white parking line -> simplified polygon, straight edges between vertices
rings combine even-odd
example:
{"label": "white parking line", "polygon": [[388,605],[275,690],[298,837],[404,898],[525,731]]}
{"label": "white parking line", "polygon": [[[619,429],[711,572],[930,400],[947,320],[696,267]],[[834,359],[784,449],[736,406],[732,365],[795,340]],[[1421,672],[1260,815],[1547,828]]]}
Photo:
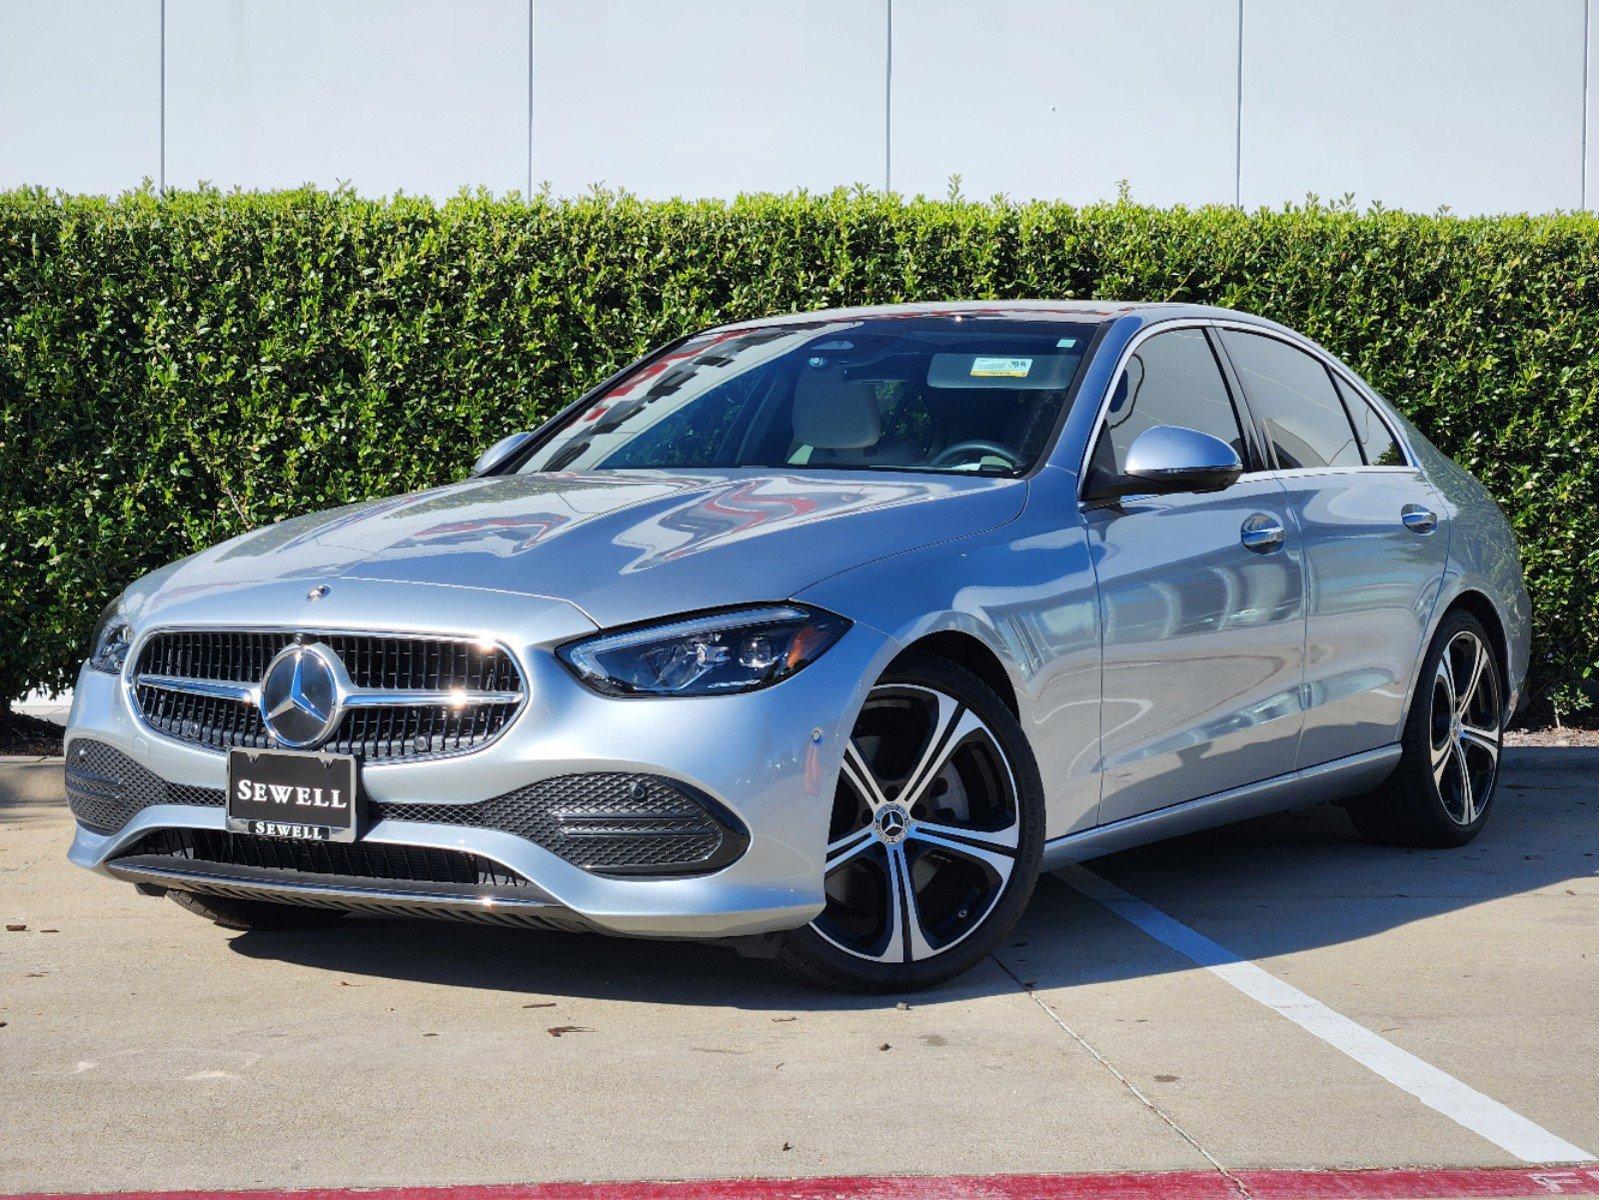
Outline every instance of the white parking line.
{"label": "white parking line", "polygon": [[1392,1043],[1085,868],[1076,865],[1055,872],[1060,878],[1152,937],[1288,1019],[1450,1119],[1527,1163],[1592,1162],[1595,1157]]}

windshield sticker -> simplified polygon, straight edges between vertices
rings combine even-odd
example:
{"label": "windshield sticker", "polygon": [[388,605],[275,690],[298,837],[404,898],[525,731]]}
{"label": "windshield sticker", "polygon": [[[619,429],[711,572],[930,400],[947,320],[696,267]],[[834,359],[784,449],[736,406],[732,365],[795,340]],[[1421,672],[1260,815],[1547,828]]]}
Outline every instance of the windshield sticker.
{"label": "windshield sticker", "polygon": [[1033,360],[1029,358],[989,357],[975,357],[970,372],[971,377],[991,377],[1024,378],[1030,373]]}
{"label": "windshield sticker", "polygon": [[1075,347],[1077,340],[1075,337],[1062,337],[1057,342],[1057,348],[1071,349]]}

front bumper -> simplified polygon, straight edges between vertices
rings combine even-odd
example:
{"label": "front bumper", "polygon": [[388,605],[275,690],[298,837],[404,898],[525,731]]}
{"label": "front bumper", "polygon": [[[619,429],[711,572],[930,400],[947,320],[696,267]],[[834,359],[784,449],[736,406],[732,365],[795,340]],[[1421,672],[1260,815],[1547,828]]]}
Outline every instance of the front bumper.
{"label": "front bumper", "polygon": [[[576,681],[551,653],[554,645],[593,627],[518,629],[510,597],[458,589],[386,585],[383,623],[344,621],[363,629],[422,634],[489,627],[518,654],[529,691],[528,705],[501,737],[484,749],[452,758],[373,765],[362,771],[362,784],[376,811],[475,804],[548,779],[597,772],[642,774],[680,782],[724,806],[748,832],[748,844],[736,860],[710,873],[682,877],[612,876],[588,871],[529,839],[498,829],[380,816],[364,830],[359,845],[474,856],[517,880],[516,886],[266,870],[258,865],[165,860],[145,854],[151,835],[163,830],[224,831],[221,806],[203,803],[156,803],[140,808],[125,825],[107,834],[79,825],[68,857],[81,866],[143,885],[368,910],[590,928],[628,935],[704,938],[746,935],[804,925],[821,910],[823,862],[833,791],[845,740],[868,686],[894,647],[872,628],[855,625],[819,660],[780,685],[744,695],[689,699],[601,698]],[[80,674],[67,735],[68,755],[79,738],[109,746],[170,785],[218,791],[226,787],[226,755],[163,737],[145,726],[122,680],[85,668]],[[354,614],[376,610],[363,585],[347,580],[336,590]],[[244,612],[232,622],[204,621],[208,627],[251,627],[267,615]],[[341,616],[324,606],[316,615],[323,625]]]}

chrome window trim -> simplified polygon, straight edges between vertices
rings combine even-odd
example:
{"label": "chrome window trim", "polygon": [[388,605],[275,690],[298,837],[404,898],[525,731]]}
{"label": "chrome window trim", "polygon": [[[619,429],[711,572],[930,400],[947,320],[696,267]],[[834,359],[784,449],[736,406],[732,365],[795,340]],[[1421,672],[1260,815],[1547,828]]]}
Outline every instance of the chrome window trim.
{"label": "chrome window trim", "polygon": [[[1108,405],[1132,355],[1143,342],[1159,333],[1185,328],[1203,328],[1235,331],[1270,337],[1309,354],[1369,403],[1408,461],[1404,465],[1294,468],[1247,471],[1239,477],[1239,482],[1269,477],[1285,477],[1333,471],[1362,472],[1419,472],[1418,459],[1408,441],[1390,418],[1385,406],[1354,373],[1311,340],[1289,330],[1235,319],[1186,317],[1153,322],[1136,332],[1121,352],[1111,373],[1081,455],[1078,467],[1078,498],[1081,503],[1087,481],[1088,465],[1108,414]],[[1236,398],[1252,422],[1255,418],[1245,396]]]}
{"label": "chrome window trim", "polygon": [[1317,475],[1358,474],[1364,475],[1377,474],[1397,474],[1420,475],[1420,468],[1413,466],[1371,466],[1367,465],[1355,466],[1332,466],[1290,468],[1268,472],[1278,478],[1289,479]]}
{"label": "chrome window trim", "polygon": [[260,684],[139,674],[133,671],[150,639],[160,635],[179,633],[298,634],[311,638],[322,636],[369,637],[457,643],[491,647],[507,655],[517,672],[522,688],[516,692],[505,692],[368,689],[352,686],[341,695],[344,710],[392,706],[463,704],[467,707],[500,703],[516,703],[517,707],[503,726],[479,746],[408,759],[363,763],[363,770],[377,770],[419,762],[431,762],[479,752],[500,740],[516,726],[529,706],[529,672],[521,657],[499,637],[321,625],[267,624],[228,625],[183,623],[154,625],[137,633],[118,676],[129,706],[140,728],[162,741],[222,757],[228,751],[172,736],[150,725],[136,694],[140,685],[259,705]]}

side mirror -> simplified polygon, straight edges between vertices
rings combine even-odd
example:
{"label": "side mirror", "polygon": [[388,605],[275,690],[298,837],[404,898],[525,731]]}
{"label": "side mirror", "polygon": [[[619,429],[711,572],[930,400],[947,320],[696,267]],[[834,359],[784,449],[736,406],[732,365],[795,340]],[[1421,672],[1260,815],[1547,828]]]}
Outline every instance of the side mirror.
{"label": "side mirror", "polygon": [[523,446],[532,435],[530,431],[518,431],[501,438],[481,453],[471,468],[470,477],[477,477],[489,474],[504,463],[518,450]]}
{"label": "side mirror", "polygon": [[1222,490],[1234,483],[1243,472],[1242,462],[1233,447],[1211,435],[1178,426],[1155,426],[1135,438],[1127,454],[1123,475],[1095,488],[1092,498],[1100,500],[1141,493],[1202,493]]}

